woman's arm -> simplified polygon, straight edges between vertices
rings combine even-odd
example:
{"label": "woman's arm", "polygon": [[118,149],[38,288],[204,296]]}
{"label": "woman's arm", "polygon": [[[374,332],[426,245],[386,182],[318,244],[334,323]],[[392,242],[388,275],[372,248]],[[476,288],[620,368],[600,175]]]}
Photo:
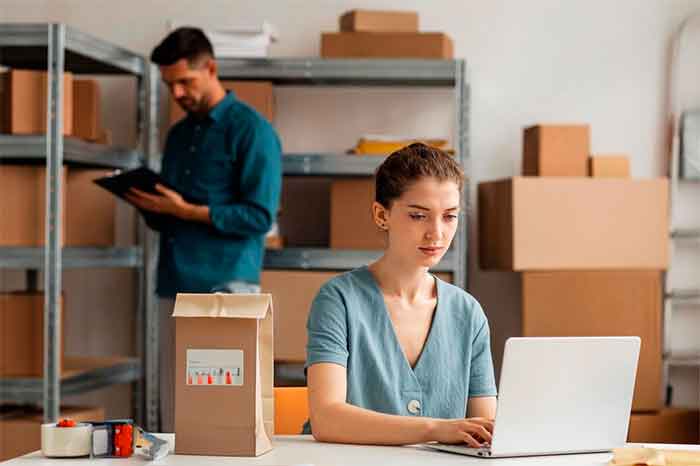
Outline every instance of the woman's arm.
{"label": "woman's arm", "polygon": [[491,420],[495,419],[497,403],[497,398],[492,396],[484,396],[480,397],[472,397],[468,399],[467,410],[467,418],[483,418]]}
{"label": "woman's arm", "polygon": [[488,419],[456,419],[452,420],[382,414],[377,412],[346,404],[347,375],[345,367],[332,363],[317,363],[308,368],[309,405],[311,426],[314,437],[317,441],[344,443],[384,445],[403,445],[434,441],[446,443],[465,443],[475,448],[481,445],[474,437],[490,442],[493,423]]}

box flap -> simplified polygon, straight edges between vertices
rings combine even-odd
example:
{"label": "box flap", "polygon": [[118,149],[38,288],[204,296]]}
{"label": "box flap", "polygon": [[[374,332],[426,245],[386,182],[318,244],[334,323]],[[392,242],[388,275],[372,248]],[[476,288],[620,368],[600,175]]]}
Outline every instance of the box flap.
{"label": "box flap", "polygon": [[173,317],[194,317],[245,318],[264,319],[272,302],[272,294],[227,294],[223,293],[201,294],[177,293],[173,315]]}

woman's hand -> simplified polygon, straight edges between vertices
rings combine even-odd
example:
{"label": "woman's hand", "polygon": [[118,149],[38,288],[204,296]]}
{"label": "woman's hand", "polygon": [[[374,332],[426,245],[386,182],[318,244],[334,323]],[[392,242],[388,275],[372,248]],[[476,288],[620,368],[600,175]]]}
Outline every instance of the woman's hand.
{"label": "woman's hand", "polygon": [[475,448],[481,448],[483,444],[491,442],[494,425],[494,421],[484,418],[469,418],[465,419],[437,419],[430,439],[441,443],[454,444],[465,443],[469,446]]}

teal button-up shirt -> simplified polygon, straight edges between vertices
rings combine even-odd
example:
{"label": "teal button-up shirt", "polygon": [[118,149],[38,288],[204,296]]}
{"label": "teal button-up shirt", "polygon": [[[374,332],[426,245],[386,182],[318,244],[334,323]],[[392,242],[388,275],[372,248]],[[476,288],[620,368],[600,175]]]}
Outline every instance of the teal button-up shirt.
{"label": "teal button-up shirt", "polygon": [[281,189],[281,145],[275,130],[265,118],[229,92],[202,120],[188,114],[168,132],[162,163],[162,177],[190,203],[209,206],[212,225],[199,222],[186,222],[170,216],[147,222],[150,226],[160,231],[160,254],[158,264],[157,294],[162,297],[173,297],[179,292],[209,292],[229,282],[238,281],[258,283],[264,255],[264,237],[276,219]]}
{"label": "teal button-up shirt", "polygon": [[[347,386],[346,403],[387,414],[453,419],[464,418],[469,397],[497,396],[490,345],[490,335],[488,321],[479,303],[465,291],[435,277],[437,289],[437,303],[429,333],[415,366],[411,367],[399,342],[385,304],[382,292],[367,266],[338,276],[323,285],[312,304],[307,324],[308,337],[306,367],[323,362],[338,364],[346,368]],[[311,425],[307,422],[304,427],[304,433],[311,433]]]}

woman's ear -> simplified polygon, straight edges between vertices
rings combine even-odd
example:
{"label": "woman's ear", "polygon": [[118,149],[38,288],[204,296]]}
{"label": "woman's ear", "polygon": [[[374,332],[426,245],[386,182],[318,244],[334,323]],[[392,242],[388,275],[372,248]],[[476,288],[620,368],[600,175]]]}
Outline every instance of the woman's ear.
{"label": "woman's ear", "polygon": [[390,213],[383,205],[375,201],[372,205],[372,213],[374,221],[378,228],[383,231],[388,231],[388,224]]}

